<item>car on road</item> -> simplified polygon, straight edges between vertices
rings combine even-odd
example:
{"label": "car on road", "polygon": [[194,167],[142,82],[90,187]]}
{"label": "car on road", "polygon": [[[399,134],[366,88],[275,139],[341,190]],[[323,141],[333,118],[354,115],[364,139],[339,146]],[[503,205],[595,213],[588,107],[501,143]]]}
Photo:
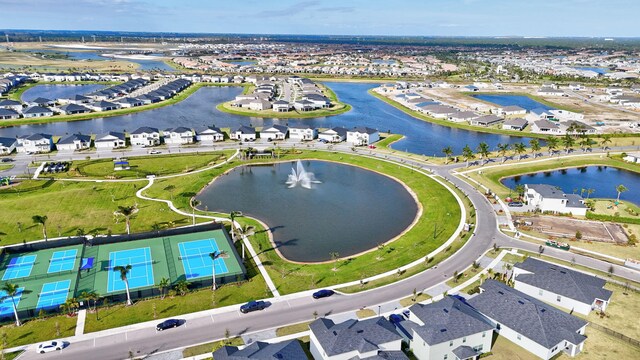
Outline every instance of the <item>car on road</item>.
{"label": "car on road", "polygon": [[150,154],[161,154],[161,151],[157,150],[153,150],[148,153]]}
{"label": "car on road", "polygon": [[335,293],[333,290],[327,289],[323,289],[313,293],[312,296],[314,299],[318,299],[328,297],[334,294]]}
{"label": "car on road", "polygon": [[177,319],[169,319],[159,323],[156,327],[156,331],[161,331],[172,328],[175,328],[181,325],[181,321]]}
{"label": "car on road", "polygon": [[267,306],[266,302],[264,301],[250,301],[240,307],[240,311],[243,313],[247,313],[259,310],[264,310]]}
{"label": "car on road", "polygon": [[49,341],[39,344],[36,351],[41,354],[58,350],[62,350],[67,344],[64,342],[60,340],[51,340],[53,341]]}
{"label": "car on road", "polygon": [[525,205],[521,202],[510,202],[509,205],[511,207],[522,207]]}
{"label": "car on road", "polygon": [[4,163],[12,162],[15,160],[11,158],[3,158],[2,161]]}

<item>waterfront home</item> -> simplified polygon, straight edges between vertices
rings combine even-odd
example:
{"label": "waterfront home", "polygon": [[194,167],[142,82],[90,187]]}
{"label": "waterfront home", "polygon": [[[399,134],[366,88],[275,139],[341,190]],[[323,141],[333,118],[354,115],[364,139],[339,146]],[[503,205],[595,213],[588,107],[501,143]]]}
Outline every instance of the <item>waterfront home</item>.
{"label": "waterfront home", "polygon": [[474,119],[479,117],[479,115],[472,111],[456,111],[456,112],[449,114],[447,119],[450,121],[455,122],[461,122],[470,121]]}
{"label": "waterfront home", "polygon": [[79,114],[87,113],[91,112],[91,110],[85,106],[73,103],[69,103],[65,105],[63,105],[58,108],[61,113],[66,115]]}
{"label": "waterfront home", "polygon": [[537,108],[530,110],[530,111],[526,116],[527,120],[532,121],[543,119],[548,119],[546,120],[554,119],[555,115],[549,110],[548,110],[541,108]]}
{"label": "waterfront home", "polygon": [[0,154],[2,155],[6,155],[10,154],[17,148],[18,144],[18,142],[16,138],[12,138],[0,137]]}
{"label": "waterfront home", "polygon": [[208,126],[200,129],[196,129],[196,138],[198,142],[205,143],[211,143],[215,142],[224,141],[224,133],[218,128],[214,126]]}
{"label": "waterfront home", "polygon": [[299,100],[294,102],[293,107],[298,111],[305,112],[314,110],[316,108],[314,104],[311,101],[302,99],[304,100]]}
{"label": "waterfront home", "polygon": [[19,145],[17,149],[18,152],[35,153],[47,153],[52,151],[56,148],[51,134],[36,133],[31,135],[19,137],[18,142]]}
{"label": "waterfront home", "polygon": [[623,158],[624,161],[635,163],[640,163],[640,152],[636,152],[634,153],[627,153]]}
{"label": "waterfront home", "polygon": [[442,300],[428,304],[414,304],[409,309],[409,319],[395,322],[398,333],[402,336],[417,359],[475,359],[481,354],[490,352],[492,343],[494,326],[483,316],[461,299],[453,296],[445,296]]}
{"label": "waterfront home", "polygon": [[3,99],[5,100],[0,100],[0,108],[5,109],[10,109],[19,112],[21,112],[23,107],[22,103],[18,101],[7,99]]}
{"label": "waterfront home", "polygon": [[459,110],[449,106],[435,104],[433,105],[429,105],[422,107],[423,111],[429,115],[435,118],[448,118],[452,114],[453,114]]}
{"label": "waterfront home", "polygon": [[346,140],[347,133],[347,129],[343,127],[335,127],[318,133],[318,139],[324,140],[330,143],[338,143]]}
{"label": "waterfront home", "polygon": [[230,134],[230,138],[234,140],[238,140],[242,142],[245,142],[250,141],[248,142],[255,141],[257,138],[256,132],[253,127],[247,126],[242,125],[237,129]]}
{"label": "waterfront home", "polygon": [[190,144],[194,143],[195,138],[195,134],[193,130],[185,127],[177,127],[175,128],[168,128],[163,131],[164,139],[165,144],[177,145]]}
{"label": "waterfront home", "polygon": [[353,129],[347,130],[346,139],[347,142],[355,146],[364,146],[369,145],[380,140],[379,132],[375,129],[364,127],[354,127]]}
{"label": "waterfront home", "polygon": [[294,125],[289,128],[289,138],[293,140],[308,141],[315,139],[317,136],[317,129],[310,126],[301,124],[302,125]]}
{"label": "waterfront home", "polygon": [[114,103],[102,100],[96,102],[87,104],[86,106],[90,109],[97,112],[103,111],[107,111],[119,109],[122,106],[118,103]]}
{"label": "waterfront home", "polygon": [[132,146],[143,147],[148,147],[155,146],[159,145],[161,141],[160,134],[159,130],[156,128],[143,126],[137,129],[130,134],[130,138]]}
{"label": "waterfront home", "polygon": [[96,136],[94,143],[96,149],[111,149],[126,148],[126,138],[124,133],[116,132],[108,132],[108,133]]}
{"label": "waterfront home", "polygon": [[364,320],[350,319],[338,324],[329,319],[321,318],[314,321],[309,325],[310,333],[310,352],[315,360],[331,360],[364,359],[370,358],[377,359],[392,359],[397,360],[408,359],[401,349],[402,343],[402,337],[397,333],[393,324],[383,317],[377,317]]}
{"label": "waterfront home", "polygon": [[544,119],[542,120],[538,120],[533,122],[531,128],[531,132],[536,133],[542,134],[559,135],[563,133],[557,123]]}
{"label": "waterfront home", "polygon": [[125,108],[130,108],[144,105],[144,101],[140,99],[136,98],[126,97],[119,100],[118,99],[118,104],[120,104],[120,107]]}
{"label": "waterfront home", "polygon": [[290,111],[292,107],[290,103],[286,101],[282,100],[277,100],[279,101],[275,101],[272,105],[273,110],[277,112],[286,112]]}
{"label": "waterfront home", "polygon": [[604,289],[606,280],[554,264],[532,258],[528,258],[523,262],[515,264],[513,268],[513,274],[514,288],[534,298],[587,316],[592,310],[605,311],[612,295],[611,291]]}
{"label": "waterfront home", "polygon": [[224,346],[216,350],[212,354],[213,358],[217,360],[265,360],[269,359],[278,360],[294,360],[307,359],[307,356],[299,341],[295,339],[272,343],[257,341],[249,344],[241,349],[235,346]]}
{"label": "waterfront home", "polygon": [[4,120],[17,119],[20,117],[20,113],[12,109],[0,108],[0,120]]}
{"label": "waterfront home", "polygon": [[61,98],[57,101],[61,104],[83,104],[91,102],[92,100],[91,98],[83,95],[77,94],[68,98]]}
{"label": "waterfront home", "polygon": [[23,117],[26,118],[46,117],[55,115],[54,114],[54,113],[51,109],[44,107],[35,105],[28,108],[23,111]]}
{"label": "waterfront home", "polygon": [[311,102],[315,108],[329,108],[331,105],[331,101],[326,97],[320,93],[309,93],[311,94],[307,94],[303,95],[303,100],[306,100]]}
{"label": "waterfront home", "polygon": [[535,209],[544,212],[570,214],[580,216],[585,216],[587,209],[581,196],[574,194],[566,194],[561,190],[554,186],[543,184],[525,184],[525,196],[527,203]]}
{"label": "waterfront home", "polygon": [[525,119],[521,118],[512,118],[504,121],[502,125],[502,129],[509,130],[514,130],[521,131],[525,129],[528,123],[529,122]]}
{"label": "waterfront home", "polygon": [[57,144],[57,149],[60,151],[72,151],[88,149],[91,144],[91,136],[87,135],[77,134],[73,134],[68,136],[61,139]]}
{"label": "waterfront home", "polygon": [[495,327],[498,334],[542,359],[547,360],[562,352],[572,357],[583,351],[584,343],[587,338],[584,334],[588,322],[558,309],[495,280],[487,280],[480,286],[481,293],[468,300],[469,304],[488,319]]}
{"label": "waterfront home", "polygon": [[55,101],[49,99],[47,98],[39,97],[29,102],[29,106],[50,107],[55,105]]}
{"label": "waterfront home", "polygon": [[501,122],[505,119],[495,115],[485,115],[472,119],[470,122],[471,125],[482,126],[487,127]]}
{"label": "waterfront home", "polygon": [[549,113],[552,114],[553,118],[560,120],[571,120],[575,121],[582,120],[584,119],[584,115],[579,113],[566,110],[558,109],[549,110]]}
{"label": "waterfront home", "polygon": [[259,111],[271,109],[272,107],[271,103],[269,101],[261,99],[254,99],[256,100],[251,100],[249,104],[249,109],[256,111]]}
{"label": "waterfront home", "polygon": [[527,113],[526,109],[516,105],[510,105],[512,106],[508,106],[497,108],[497,114],[503,116],[524,115]]}
{"label": "waterfront home", "polygon": [[565,95],[564,91],[556,88],[547,87],[543,87],[539,89],[538,89],[536,93],[537,95],[544,96],[563,96]]}
{"label": "waterfront home", "polygon": [[586,124],[578,121],[567,121],[563,122],[558,123],[561,133],[565,133],[571,135],[579,135],[584,134],[591,135],[596,133],[597,129]]}
{"label": "waterfront home", "polygon": [[260,138],[265,139],[268,141],[279,140],[284,140],[289,131],[287,126],[281,125],[272,125],[271,127],[267,127],[260,131]]}

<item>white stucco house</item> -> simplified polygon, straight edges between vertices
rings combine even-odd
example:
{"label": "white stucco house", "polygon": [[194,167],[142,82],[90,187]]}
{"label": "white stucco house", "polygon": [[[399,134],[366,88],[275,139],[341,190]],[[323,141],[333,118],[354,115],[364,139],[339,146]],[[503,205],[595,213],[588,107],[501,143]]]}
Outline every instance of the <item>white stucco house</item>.
{"label": "white stucco house", "polygon": [[15,150],[18,144],[17,139],[13,138],[0,137],[0,154],[2,155],[6,155],[10,154]]}
{"label": "white stucco house", "polygon": [[379,141],[380,137],[378,131],[374,129],[366,127],[355,127],[352,129],[347,130],[346,138],[346,142],[351,144],[355,146],[366,146],[378,141]]}
{"label": "white stucco house", "polygon": [[234,131],[230,134],[231,139],[236,140],[238,140],[244,142],[251,141],[255,141],[257,137],[255,129],[253,127],[245,126],[240,126],[239,128]]}
{"label": "white stucco house", "polygon": [[61,139],[57,144],[57,149],[60,151],[72,151],[89,149],[91,144],[91,135],[76,134],[72,134]]}
{"label": "white stucco house", "polygon": [[296,125],[289,127],[289,138],[293,140],[308,141],[312,140],[316,138],[318,134],[316,129],[308,125]]}
{"label": "white stucco house", "polygon": [[525,198],[528,204],[540,211],[544,212],[563,213],[581,216],[585,216],[587,209],[581,196],[574,194],[566,194],[561,190],[553,186],[545,184],[525,184]]}
{"label": "white stucco house", "polygon": [[141,147],[150,147],[160,145],[161,140],[159,131],[157,128],[149,127],[140,127],[130,134],[130,140],[132,146]]}
{"label": "white stucco house", "polygon": [[211,144],[215,142],[224,141],[224,132],[217,127],[213,126],[206,126],[208,127],[201,128],[196,130],[196,138],[198,142]]}
{"label": "white stucco house", "polygon": [[264,128],[260,133],[260,138],[269,141],[280,140],[284,140],[289,130],[287,126],[281,125],[274,125]]}
{"label": "white stucco house", "polygon": [[343,127],[335,127],[318,133],[318,139],[324,140],[330,143],[338,143],[346,140],[347,133],[347,129]]}
{"label": "white stucco house", "polygon": [[637,153],[627,153],[625,157],[622,159],[625,161],[635,163],[640,163],[640,152],[635,152]]}
{"label": "white stucco house", "polygon": [[55,148],[52,135],[48,134],[37,133],[28,136],[18,137],[18,143],[19,145],[17,149],[18,152],[34,153],[47,153],[53,151]]}
{"label": "white stucco house", "polygon": [[195,139],[195,134],[193,130],[185,127],[177,127],[175,128],[169,128],[164,130],[163,133],[164,142],[169,145],[179,145],[190,144],[194,143]]}
{"label": "white stucco house", "polygon": [[521,131],[525,129],[528,124],[528,120],[521,118],[513,118],[505,120],[502,124],[502,128],[506,130],[512,130]]}
{"label": "white stucco house", "polygon": [[534,298],[587,316],[592,310],[606,311],[613,292],[604,288],[606,280],[567,268],[530,257],[520,263],[515,264],[513,268],[513,274],[514,288]]}
{"label": "white stucco house", "polygon": [[126,138],[124,133],[116,132],[109,132],[105,134],[97,135],[94,141],[94,146],[98,149],[117,149],[126,147]]}

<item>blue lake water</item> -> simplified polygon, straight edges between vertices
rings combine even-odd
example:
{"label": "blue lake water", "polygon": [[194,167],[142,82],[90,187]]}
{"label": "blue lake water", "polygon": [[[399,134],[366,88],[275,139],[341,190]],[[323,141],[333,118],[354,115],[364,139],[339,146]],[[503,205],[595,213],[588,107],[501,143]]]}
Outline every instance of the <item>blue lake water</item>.
{"label": "blue lake water", "polygon": [[622,193],[621,198],[622,201],[630,201],[640,206],[640,174],[633,172],[612,167],[602,166],[590,166],[586,167],[575,168],[530,174],[506,178],[500,181],[506,186],[514,190],[517,184],[546,184],[560,187],[566,193],[573,193],[574,191],[579,194],[582,188],[587,189],[595,189],[595,192],[589,197],[594,198],[610,198],[615,199],[617,196],[616,187],[621,184],[628,188],[627,192]]}
{"label": "blue lake water", "polygon": [[81,95],[89,93],[105,88],[107,85],[93,84],[86,84],[84,85],[37,85],[25,91],[21,97],[22,101],[27,102],[34,100],[37,98],[42,97],[54,100],[73,96],[79,94]]}
{"label": "blue lake water", "polygon": [[573,67],[576,69],[580,70],[591,71],[595,72],[599,74],[605,74],[610,70],[606,68],[594,67]]}
{"label": "blue lake water", "polygon": [[93,51],[67,51],[63,50],[43,49],[36,49],[32,50],[24,50],[31,53],[54,54],[63,54],[68,56],[72,60],[108,60],[108,58],[102,56],[98,53]]}
{"label": "blue lake water", "polygon": [[[82,60],[103,61],[107,60],[122,61],[126,61],[136,63],[140,65],[138,69],[141,70],[149,71],[153,70],[167,72],[172,72],[176,70],[161,60],[146,60],[128,59],[114,58],[102,56],[98,51],[66,51],[63,49],[58,50],[48,49],[37,49],[35,50],[24,50],[28,52],[35,53],[63,54],[68,55],[71,60]],[[159,55],[152,54],[152,56],[157,56]]]}
{"label": "blue lake water", "polygon": [[479,94],[477,95],[471,95],[471,96],[480,100],[493,103],[502,106],[509,106],[516,105],[529,111],[533,109],[540,108],[547,110],[554,109],[554,108],[541,103],[534,100],[526,96],[518,95],[485,94]]}
{"label": "blue lake water", "polygon": [[386,65],[392,65],[397,64],[397,61],[392,59],[388,60],[380,59],[375,59],[371,62],[375,64]]}
{"label": "blue lake water", "polygon": [[253,65],[257,62],[253,61],[247,60],[239,60],[237,61],[224,61],[227,63],[241,66],[248,65]]}
{"label": "blue lake water", "polygon": [[503,135],[482,133],[437,125],[414,118],[368,94],[366,90],[378,86],[375,84],[361,83],[336,82],[327,84],[336,93],[340,100],[353,106],[352,110],[341,115],[308,119],[288,119],[254,118],[224,113],[216,109],[216,105],[233,99],[242,92],[242,87],[205,87],[200,89],[184,101],[174,105],[128,115],[79,121],[0,128],[0,136],[14,136],[42,132],[58,135],[77,132],[86,133],[103,133],[107,131],[132,131],[141,126],[150,126],[164,128],[179,126],[196,127],[213,124],[217,126],[235,128],[241,125],[250,125],[261,127],[277,124],[289,125],[298,124],[307,124],[319,128],[366,126],[382,131],[405,135],[404,139],[393,144],[394,149],[420,154],[442,156],[442,149],[447,146],[451,146],[455,153],[460,153],[465,144],[475,149],[480,142],[486,142],[493,150],[498,143],[528,142],[528,138],[514,137]]}

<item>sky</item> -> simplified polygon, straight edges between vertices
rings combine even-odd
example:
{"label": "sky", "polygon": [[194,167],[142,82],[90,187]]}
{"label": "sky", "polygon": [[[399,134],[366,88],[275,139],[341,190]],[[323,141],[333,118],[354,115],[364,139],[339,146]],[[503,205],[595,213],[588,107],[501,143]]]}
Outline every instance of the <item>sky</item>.
{"label": "sky", "polygon": [[637,21],[640,10],[640,1],[636,0],[363,0],[186,0],[179,1],[162,0],[0,0],[1,29],[146,31],[155,32],[182,32],[272,34],[429,36],[573,36],[596,37],[640,37],[640,26]]}

